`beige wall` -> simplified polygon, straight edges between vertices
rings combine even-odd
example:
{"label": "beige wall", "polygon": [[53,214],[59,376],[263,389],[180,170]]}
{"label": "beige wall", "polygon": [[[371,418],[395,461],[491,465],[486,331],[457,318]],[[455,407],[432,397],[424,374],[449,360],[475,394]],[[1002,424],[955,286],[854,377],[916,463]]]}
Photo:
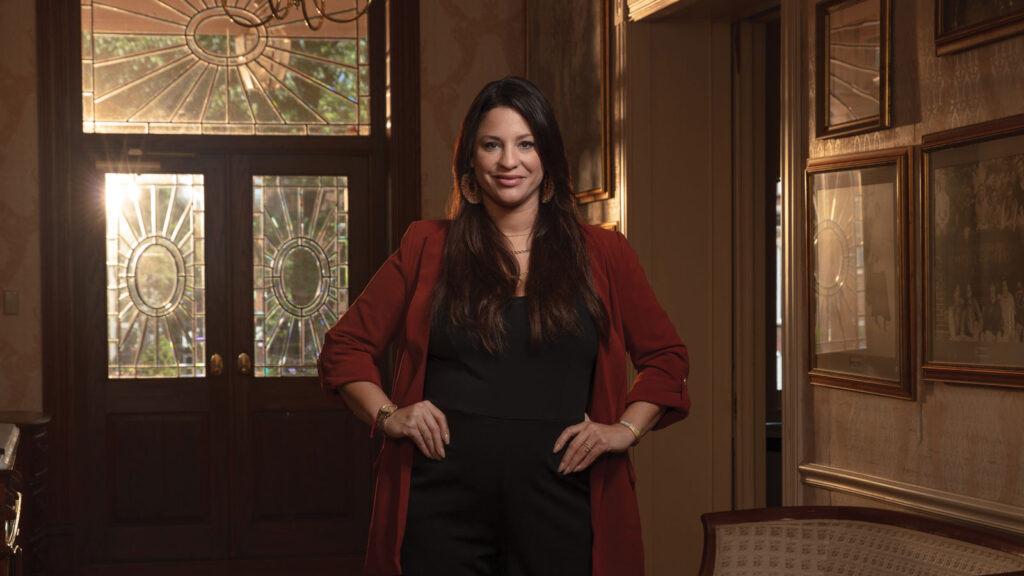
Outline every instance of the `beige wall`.
{"label": "beige wall", "polygon": [[[916,401],[905,401],[834,389],[816,387],[813,391],[814,462],[831,467],[988,502],[1018,516],[1024,511],[1024,391],[920,382]],[[1024,36],[951,55],[936,58],[933,43],[933,4],[932,0],[902,1],[894,1],[893,129],[833,140],[815,140],[812,117],[809,153],[812,158],[920,144],[922,135],[1017,114],[1024,113]],[[879,505],[879,501],[820,490],[818,502]],[[813,0],[803,0],[807,16],[808,49],[813,50]],[[809,93],[813,96],[814,60],[805,69]]]}
{"label": "beige wall", "polygon": [[0,81],[0,292],[17,292],[19,307],[17,315],[3,315],[2,298],[0,293],[0,410],[42,410],[40,282],[37,78],[35,39],[35,1],[4,2],[4,16],[0,20]]}
{"label": "beige wall", "polygon": [[524,0],[485,2],[477,0],[440,0],[424,4],[420,12],[421,56],[421,137],[422,219],[443,218],[446,214],[448,197],[452,187],[451,164],[453,150],[463,116],[477,93],[487,82],[511,75],[525,75],[524,23]]}
{"label": "beige wall", "polygon": [[629,23],[627,30],[627,115],[625,125],[627,162],[626,219],[629,241],[638,253],[652,287],[689,350],[691,359],[690,388],[692,407],[689,419],[646,437],[634,452],[648,576],[695,574],[699,568],[703,540],[700,514],[731,507],[731,456],[732,220],[730,158],[729,26],[704,19]]}

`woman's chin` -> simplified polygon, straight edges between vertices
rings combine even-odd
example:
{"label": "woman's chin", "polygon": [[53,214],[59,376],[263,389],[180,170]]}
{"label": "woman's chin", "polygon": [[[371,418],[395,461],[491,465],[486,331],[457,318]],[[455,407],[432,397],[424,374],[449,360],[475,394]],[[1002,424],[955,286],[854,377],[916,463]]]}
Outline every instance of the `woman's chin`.
{"label": "woman's chin", "polygon": [[524,193],[514,190],[506,190],[484,195],[485,201],[490,203],[494,208],[510,211],[520,210],[529,207],[535,207],[539,202],[537,193]]}

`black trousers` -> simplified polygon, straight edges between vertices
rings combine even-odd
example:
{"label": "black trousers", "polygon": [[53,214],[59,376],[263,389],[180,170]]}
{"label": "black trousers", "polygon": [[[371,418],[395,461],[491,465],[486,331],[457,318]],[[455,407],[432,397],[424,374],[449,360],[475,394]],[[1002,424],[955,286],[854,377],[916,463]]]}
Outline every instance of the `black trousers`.
{"label": "black trousers", "polygon": [[517,576],[591,576],[592,537],[589,506],[589,471],[563,476],[556,471],[563,454],[551,452],[556,438],[566,426],[576,423],[494,418],[445,410],[452,436],[443,461],[431,461],[415,450],[408,515],[401,555],[404,576],[477,576],[488,575]]}

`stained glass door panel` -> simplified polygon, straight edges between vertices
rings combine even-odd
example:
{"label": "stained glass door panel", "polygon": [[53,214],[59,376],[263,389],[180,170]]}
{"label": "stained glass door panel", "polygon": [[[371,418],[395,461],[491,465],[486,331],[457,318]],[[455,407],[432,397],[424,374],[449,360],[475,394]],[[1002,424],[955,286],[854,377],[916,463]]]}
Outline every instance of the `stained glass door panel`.
{"label": "stained glass door panel", "polygon": [[141,174],[107,173],[105,177],[106,223],[108,378],[136,378],[205,377],[206,314],[205,299],[204,178],[202,174]]}
{"label": "stained glass door panel", "polygon": [[253,176],[253,205],[254,287],[253,292],[255,371],[256,377],[291,376],[315,376],[317,358],[325,333],[348,306],[348,179],[344,176]]}
{"label": "stained glass door panel", "polygon": [[[249,28],[235,21],[255,23],[268,19],[268,3],[249,0],[229,0],[225,9],[220,0],[82,0],[82,83],[83,129],[85,133],[367,135],[370,131],[369,53],[366,15],[347,24],[333,23],[313,31],[304,24],[300,10],[292,9],[288,18]],[[328,9],[336,18],[355,14],[357,0],[330,0]]]}

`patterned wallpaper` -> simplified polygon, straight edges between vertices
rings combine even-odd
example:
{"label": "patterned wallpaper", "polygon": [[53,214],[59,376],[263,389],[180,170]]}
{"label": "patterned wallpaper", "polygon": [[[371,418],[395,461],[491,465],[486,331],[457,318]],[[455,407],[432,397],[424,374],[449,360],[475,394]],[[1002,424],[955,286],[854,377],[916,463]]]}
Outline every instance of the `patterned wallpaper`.
{"label": "patterned wallpaper", "polygon": [[[1024,435],[1020,415],[1024,413],[1024,395],[1018,390],[919,382],[917,400],[912,402],[816,387],[813,394],[815,462],[1007,505],[1024,512]],[[894,33],[892,129],[849,137],[816,141],[814,137],[814,58],[810,58],[806,69],[809,100],[809,157],[817,158],[921,144],[922,135],[1024,113],[1024,35],[943,57],[936,57],[933,44],[934,0],[894,0]],[[804,0],[808,37],[807,54],[814,54],[814,0]],[[853,504],[847,496],[835,495],[833,503]]]}
{"label": "patterned wallpaper", "polygon": [[19,303],[17,315],[3,315],[0,293],[0,410],[42,410],[41,369],[40,262],[39,238],[37,91],[35,28],[24,23],[34,23],[35,1],[19,1],[4,3],[4,17],[0,19],[0,106],[0,292],[17,292]]}
{"label": "patterned wallpaper", "polygon": [[421,10],[421,171],[422,185],[421,218],[428,219],[445,217],[452,184],[451,163],[455,143],[463,116],[477,93],[488,82],[508,75],[525,75],[524,24],[524,0],[505,2],[480,2],[476,0],[437,0]]}

